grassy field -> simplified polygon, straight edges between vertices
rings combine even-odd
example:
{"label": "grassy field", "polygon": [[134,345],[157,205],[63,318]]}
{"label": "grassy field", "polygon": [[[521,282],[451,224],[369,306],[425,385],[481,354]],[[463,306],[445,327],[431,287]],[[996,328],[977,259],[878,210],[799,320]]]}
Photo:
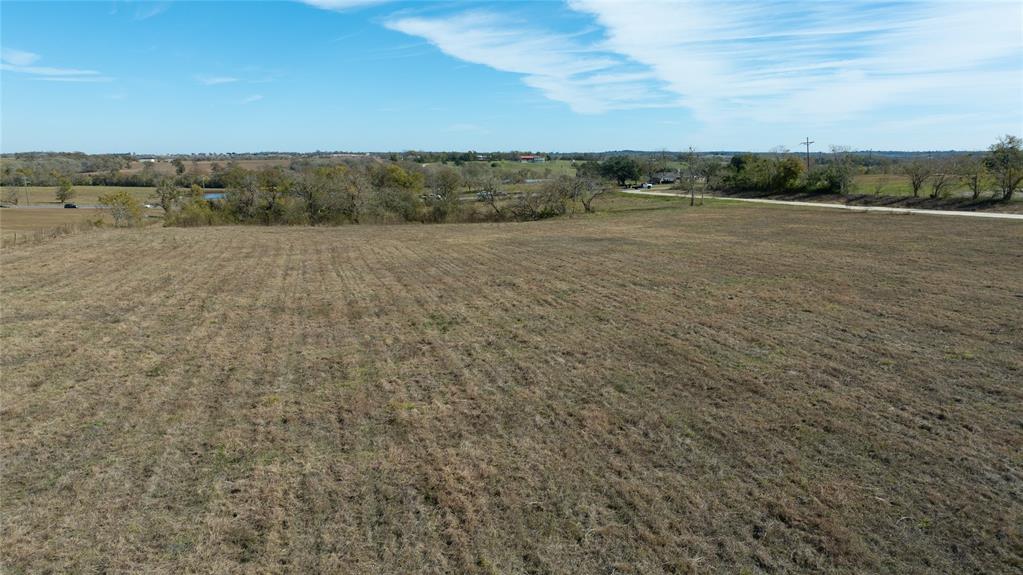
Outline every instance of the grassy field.
{"label": "grassy field", "polygon": [[863,214],[718,202],[692,210],[673,199],[610,198],[616,213],[524,224],[283,228],[238,227],[95,232],[0,253],[3,320],[0,335],[3,572],[421,573],[991,573],[1023,570],[1023,388],[1023,227],[1014,222]]}
{"label": "grassy field", "polygon": [[[912,189],[909,177],[901,174],[884,175],[876,174],[859,174],[854,177],[855,193],[863,194],[874,194],[879,184],[881,187],[880,196],[912,196]],[[968,196],[972,193],[964,183],[954,180],[944,193],[949,196]],[[925,197],[931,194],[932,190],[929,179],[920,190],[919,195]],[[990,197],[994,191],[986,191],[982,197]]]}
{"label": "grassy field", "polygon": [[[250,170],[257,170],[268,167],[288,167],[293,160],[289,158],[266,158],[251,160],[247,159],[237,160],[197,161],[183,160],[187,171],[195,171],[201,174],[211,174],[214,163],[226,168],[232,162],[243,168]],[[132,161],[128,168],[118,171],[123,174],[131,174],[142,173],[147,167],[156,173],[167,176],[173,176],[177,173],[175,167],[170,161],[162,160],[157,162],[151,163]]]}
{"label": "grassy field", "polygon": [[[100,195],[117,191],[124,190],[144,203],[151,202],[155,188],[147,187],[99,186],[74,186],[74,196],[68,201],[78,204],[92,205],[96,204]],[[18,188],[19,205],[50,204],[59,204],[54,195],[58,188],[54,186],[27,186]]]}
{"label": "grassy field", "polygon": [[70,210],[50,208],[0,208],[0,246],[10,246],[26,242],[31,242],[60,228],[64,231],[72,231],[89,227],[95,222],[112,223],[112,219],[101,209],[86,209]]}
{"label": "grassy field", "polygon": [[[106,225],[112,224],[113,220],[106,210],[91,208],[68,209],[56,208],[31,208],[19,207],[0,209],[0,245],[6,246],[33,240],[50,235],[59,228],[70,231],[92,227],[96,222]],[[145,214],[149,223],[162,216],[162,209],[146,209]]]}

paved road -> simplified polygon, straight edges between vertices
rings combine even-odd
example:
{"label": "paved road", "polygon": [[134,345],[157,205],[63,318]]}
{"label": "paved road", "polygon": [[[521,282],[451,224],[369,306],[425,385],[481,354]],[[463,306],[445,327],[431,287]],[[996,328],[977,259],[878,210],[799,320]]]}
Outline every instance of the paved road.
{"label": "paved road", "polygon": [[[822,208],[842,209],[863,212],[881,212],[903,214],[916,214],[946,216],[958,216],[997,219],[1023,220],[1023,214],[942,210],[864,206],[829,203],[807,202],[759,199],[724,197],[716,197],[716,199],[745,202],[774,204]],[[679,194],[668,192],[645,191],[639,190],[620,190],[625,193],[641,195],[672,197],[688,197],[684,194]]]}

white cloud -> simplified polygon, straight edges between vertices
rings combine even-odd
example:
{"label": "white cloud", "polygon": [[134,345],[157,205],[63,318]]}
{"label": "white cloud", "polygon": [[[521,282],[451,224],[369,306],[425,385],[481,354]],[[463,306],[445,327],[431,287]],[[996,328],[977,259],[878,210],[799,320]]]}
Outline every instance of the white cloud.
{"label": "white cloud", "polygon": [[42,80],[72,82],[104,82],[113,79],[102,75],[99,71],[85,69],[38,66],[30,65],[41,59],[40,55],[30,52],[3,48],[0,52],[0,70],[14,72],[38,77]]}
{"label": "white cloud", "polygon": [[238,78],[227,76],[205,76],[201,75],[196,77],[196,80],[201,84],[209,86],[214,85],[218,85],[239,82]]}
{"label": "white cloud", "polygon": [[472,132],[484,134],[489,133],[489,130],[478,125],[470,123],[457,123],[449,126],[444,130],[447,132]]}
{"label": "white cloud", "polygon": [[0,51],[0,58],[5,63],[15,66],[28,66],[40,59],[40,56],[31,52],[5,48],[1,48]]}
{"label": "white cloud", "polygon": [[1018,3],[910,3],[814,2],[808,3],[694,2],[661,2],[629,3],[600,0],[571,0],[572,9],[593,16],[606,30],[604,48],[644,64],[702,119],[710,121],[741,117],[764,121],[788,121],[801,118],[846,118],[893,106],[975,107],[978,98],[994,98],[1018,110],[1023,83],[1023,7]]}
{"label": "white cloud", "polygon": [[259,94],[255,94],[246,97],[240,101],[244,104],[253,103],[264,99],[264,96]]}
{"label": "white cloud", "polygon": [[303,3],[318,8],[327,10],[340,11],[350,9],[363,7],[380,4],[387,2],[389,0],[299,0]]}
{"label": "white cloud", "polygon": [[112,78],[103,76],[44,76],[40,77],[34,78],[36,80],[54,82],[68,82],[87,83],[108,82],[112,81]]}
{"label": "white cloud", "polygon": [[389,20],[385,24],[388,28],[425,39],[446,54],[464,61],[522,75],[526,84],[541,91],[547,98],[568,104],[574,111],[582,113],[598,113],[613,109],[646,107],[666,104],[666,100],[652,76],[637,71],[619,56],[582,43],[570,34],[561,34],[532,28],[510,21],[507,16],[481,11],[468,11],[448,17],[432,18],[408,17]]}
{"label": "white cloud", "polygon": [[455,59],[521,75],[522,81],[551,100],[568,104],[575,113],[601,113],[611,110],[650,107],[683,107],[705,125],[740,133],[753,122],[778,126],[833,127],[851,120],[857,128],[901,117],[924,117],[953,126],[966,114],[981,114],[1017,131],[1023,120],[1023,3],[1011,2],[758,2],[567,0],[570,10],[591,18],[603,33],[596,39],[585,23],[568,30],[543,29],[500,12],[473,10],[426,16],[399,13],[385,22],[385,27],[424,39]]}
{"label": "white cloud", "polygon": [[163,13],[169,8],[169,4],[164,2],[148,2],[136,8],[132,19],[139,21],[151,18]]}

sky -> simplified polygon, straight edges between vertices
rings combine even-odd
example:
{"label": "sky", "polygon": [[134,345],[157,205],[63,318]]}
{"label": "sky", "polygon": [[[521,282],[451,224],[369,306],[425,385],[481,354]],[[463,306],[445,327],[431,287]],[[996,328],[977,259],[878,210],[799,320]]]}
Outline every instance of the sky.
{"label": "sky", "polygon": [[820,151],[837,144],[859,150],[980,150],[1007,133],[1023,135],[1023,2],[679,1],[388,2],[381,0],[311,0],[287,2],[0,2],[0,152],[33,151],[176,153],[285,151],[522,150],[549,152],[623,150],[798,150],[807,136]]}

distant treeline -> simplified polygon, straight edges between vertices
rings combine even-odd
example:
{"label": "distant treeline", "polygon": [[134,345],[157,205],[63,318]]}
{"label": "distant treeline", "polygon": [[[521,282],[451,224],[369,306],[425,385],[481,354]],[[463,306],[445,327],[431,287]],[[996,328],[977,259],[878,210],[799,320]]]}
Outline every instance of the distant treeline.
{"label": "distant treeline", "polygon": [[[926,190],[933,198],[949,192],[953,184],[966,184],[976,197],[990,190],[1009,200],[1023,178],[1019,137],[1006,135],[984,152],[856,152],[834,145],[828,153],[801,154],[781,147],[766,153],[631,151],[599,153],[551,154],[515,151],[493,153],[408,151],[400,153],[364,154],[329,152],[294,154],[275,152],[256,154],[198,154],[161,157],[175,167],[173,176],[156,168],[156,162],[143,162],[140,169],[123,171],[141,157],[128,154],[89,155],[80,153],[23,153],[2,155],[1,186],[51,186],[60,187],[94,185],[223,189],[236,196],[239,189],[253,189],[252,184],[242,185],[254,172],[239,167],[237,160],[288,160],[288,167],[259,172],[265,180],[271,172],[284,181],[288,190],[299,190],[311,180],[310,174],[347,174],[367,189],[406,189],[380,179],[380,170],[398,169],[424,184],[409,188],[415,194],[434,187],[428,180],[440,167],[451,168],[461,183],[471,189],[487,179],[502,185],[552,180],[565,176],[616,181],[620,185],[642,182],[674,182],[678,187],[740,191],[823,191],[847,194],[853,190],[855,176],[862,174],[878,175],[876,194],[888,175],[908,178],[914,197]],[[540,163],[518,163],[523,155],[545,160]],[[571,160],[554,170],[547,160]],[[238,220],[249,218],[242,210],[235,215]],[[201,170],[199,162],[210,162]]]}
{"label": "distant treeline", "polygon": [[[332,225],[370,223],[536,220],[564,214],[574,206],[591,212],[593,199],[614,188],[607,179],[560,175],[517,190],[505,171],[479,161],[460,166],[371,159],[348,159],[340,163],[310,162],[293,163],[289,168],[273,167],[249,170],[232,163],[217,173],[224,192],[211,194],[196,184],[185,192],[169,178],[158,184],[155,194],[169,225],[189,226],[229,224],[296,225]],[[102,201],[109,206],[120,205],[122,213],[137,213],[130,194],[123,192]]]}

